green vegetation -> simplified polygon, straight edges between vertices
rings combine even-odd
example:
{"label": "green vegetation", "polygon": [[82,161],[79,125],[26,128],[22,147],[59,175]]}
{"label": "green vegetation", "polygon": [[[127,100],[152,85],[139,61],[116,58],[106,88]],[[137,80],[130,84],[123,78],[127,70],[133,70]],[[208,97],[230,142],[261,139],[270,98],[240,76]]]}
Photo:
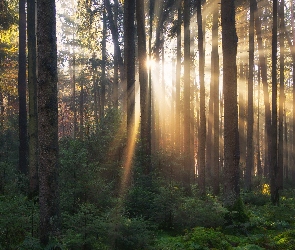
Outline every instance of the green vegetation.
{"label": "green vegetation", "polygon": [[[240,200],[230,209],[223,208],[221,197],[215,197],[208,192],[207,196],[200,199],[198,193],[198,185],[193,185],[192,192],[189,196],[185,194],[183,186],[171,172],[161,171],[160,164],[177,165],[176,160],[162,152],[152,161],[157,170],[152,177],[145,176],[141,172],[142,153],[138,150],[133,169],[133,176],[126,191],[122,192],[120,183],[123,173],[121,165],[122,159],[120,152],[124,144],[124,132],[119,139],[117,129],[120,124],[120,118],[113,112],[108,112],[104,126],[99,127],[97,134],[93,134],[83,141],[68,138],[60,141],[60,199],[62,219],[62,229],[58,238],[52,239],[46,249],[153,249],[157,250],[204,249],[293,249],[295,232],[295,193],[293,189],[285,190],[282,194],[280,206],[273,206],[270,201],[269,186],[265,184],[259,185],[251,192],[242,192]],[[38,239],[39,213],[37,196],[31,200],[26,196],[27,186],[27,179],[19,176],[11,165],[14,161],[16,146],[6,139],[6,157],[1,159],[0,165],[1,179],[0,214],[0,249],[42,249]],[[116,139],[118,147],[112,148],[112,152],[108,151],[109,146]],[[112,155],[118,161],[112,161],[104,155]],[[150,186],[146,183],[149,177],[152,181]],[[15,132],[6,136],[13,137]]]}

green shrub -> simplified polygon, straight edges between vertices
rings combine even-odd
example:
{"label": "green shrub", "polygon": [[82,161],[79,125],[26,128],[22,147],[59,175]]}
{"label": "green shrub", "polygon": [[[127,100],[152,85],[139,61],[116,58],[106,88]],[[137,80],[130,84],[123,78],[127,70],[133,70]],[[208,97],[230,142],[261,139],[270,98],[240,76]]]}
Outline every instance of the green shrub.
{"label": "green shrub", "polygon": [[176,209],[174,212],[174,216],[173,223],[175,227],[179,230],[189,229],[197,226],[206,227],[211,227],[216,228],[224,225],[225,221],[224,222],[224,217],[227,211],[219,202],[208,196],[206,200],[202,200],[197,198],[188,197],[190,198],[183,198],[183,202]]}

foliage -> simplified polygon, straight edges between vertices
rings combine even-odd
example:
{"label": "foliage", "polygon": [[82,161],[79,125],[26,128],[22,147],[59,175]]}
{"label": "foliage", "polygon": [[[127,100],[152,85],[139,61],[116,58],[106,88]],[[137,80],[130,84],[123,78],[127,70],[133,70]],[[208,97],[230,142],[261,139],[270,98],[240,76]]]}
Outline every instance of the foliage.
{"label": "foliage", "polygon": [[22,242],[27,241],[28,234],[34,235],[37,231],[39,219],[38,216],[39,215],[37,206],[35,205],[33,201],[28,200],[25,196],[21,195],[16,195],[14,196],[0,196],[0,249],[7,249],[5,250],[14,249]]}

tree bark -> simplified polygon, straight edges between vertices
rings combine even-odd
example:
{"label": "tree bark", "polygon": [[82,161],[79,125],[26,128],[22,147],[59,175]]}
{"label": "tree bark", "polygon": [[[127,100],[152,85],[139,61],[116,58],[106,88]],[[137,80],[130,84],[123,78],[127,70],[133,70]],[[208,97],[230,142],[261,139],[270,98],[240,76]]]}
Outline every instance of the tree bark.
{"label": "tree bark", "polygon": [[212,171],[213,169],[213,194],[218,195],[220,191],[219,183],[220,185],[219,174],[219,142],[220,144],[219,135],[219,65],[218,42],[218,15],[219,11],[217,7],[213,9],[212,40],[212,78],[214,91],[213,96],[213,110],[214,114],[213,121],[213,130],[214,128],[213,137],[213,166]]}
{"label": "tree bark", "polygon": [[271,138],[271,154],[270,180],[271,202],[275,205],[279,205],[279,188],[277,180],[279,171],[278,164],[277,151],[278,147],[277,136],[277,28],[278,0],[273,0],[273,17],[272,40],[272,109]]}
{"label": "tree bark", "polygon": [[28,0],[27,5],[27,20],[28,50],[28,78],[29,100],[29,123],[28,127],[29,141],[29,150],[28,159],[29,163],[30,195],[34,196],[38,194],[38,128],[37,105],[37,90],[36,51],[36,5],[35,0]]}
{"label": "tree bark", "polygon": [[56,32],[56,12],[54,0],[37,0],[37,36],[38,76],[37,80],[38,86],[38,119],[39,151],[39,194],[40,216],[40,241],[44,246],[49,242],[49,237],[58,235],[59,231],[59,217],[58,180],[58,116],[57,93],[57,55]]}
{"label": "tree bark", "polygon": [[183,14],[184,26],[184,92],[183,96],[184,100],[184,126],[183,124],[184,133],[184,185],[186,192],[190,192],[191,167],[190,156],[190,141],[191,137],[190,130],[190,121],[191,123],[190,116],[190,0],[184,0],[184,10]]}
{"label": "tree bark", "polygon": [[26,0],[19,0],[19,59],[18,82],[18,86],[19,108],[19,171],[23,174],[27,174],[28,172],[27,156],[28,150],[27,126],[27,120],[26,97],[26,11],[25,7],[26,3]]}
{"label": "tree bark", "polygon": [[240,193],[239,182],[239,145],[238,122],[237,93],[237,68],[236,64],[237,46],[237,37],[235,23],[235,11],[234,0],[221,0],[221,13],[222,35],[223,65],[223,82],[224,104],[224,177],[225,175],[224,184],[224,203],[226,207],[232,207],[239,198]]}
{"label": "tree bark", "polygon": [[247,129],[247,142],[246,161],[245,184],[245,188],[250,191],[252,187],[252,174],[254,166],[254,162],[253,141],[254,117],[253,110],[253,88],[254,66],[254,7],[255,3],[253,2],[256,0],[250,0],[250,16],[249,39],[249,67],[248,90],[248,106]]}
{"label": "tree bark", "polygon": [[148,77],[146,65],[147,60],[146,47],[145,24],[144,0],[136,0],[136,18],[137,24],[138,46],[139,73],[140,91],[140,99],[141,121],[141,144],[144,156],[143,168],[145,174],[148,175],[151,173],[151,128],[149,124],[149,109],[150,105],[149,92]]}
{"label": "tree bark", "polygon": [[205,93],[204,70],[204,66],[205,60],[204,55],[203,32],[201,4],[201,0],[198,0],[196,4],[197,4],[197,11],[198,33],[198,39],[199,61],[199,71],[200,93],[200,116],[199,139],[199,152],[198,150],[199,158],[199,187],[201,196],[205,195],[205,191],[206,185],[205,181],[206,175],[205,171],[206,167],[205,153],[206,141],[206,125],[205,102]]}

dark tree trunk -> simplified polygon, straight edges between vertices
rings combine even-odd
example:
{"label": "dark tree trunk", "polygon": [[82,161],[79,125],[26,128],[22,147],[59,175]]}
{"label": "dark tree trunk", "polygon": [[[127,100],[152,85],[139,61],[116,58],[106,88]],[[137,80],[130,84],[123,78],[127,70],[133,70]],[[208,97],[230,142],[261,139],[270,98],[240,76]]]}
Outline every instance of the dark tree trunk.
{"label": "dark tree trunk", "polygon": [[283,125],[284,111],[285,96],[284,89],[284,55],[285,57],[284,48],[285,50],[284,41],[284,0],[282,0],[280,6],[279,10],[280,22],[280,34],[279,38],[280,52],[280,59],[279,57],[280,63],[280,81],[279,108],[279,125],[278,123],[279,128],[278,137],[279,135],[278,150],[278,184],[280,189],[284,188],[283,187],[283,180],[284,158],[284,137],[283,139],[284,134],[283,129],[284,129]]}
{"label": "dark tree trunk", "polygon": [[27,126],[27,121],[26,98],[26,11],[25,7],[26,3],[26,0],[19,0],[19,59],[18,82],[18,86],[19,108],[19,171],[24,174],[28,174],[28,169],[27,158],[28,149]]}
{"label": "dark tree trunk", "polygon": [[141,144],[144,156],[144,173],[148,176],[151,172],[151,129],[149,125],[149,111],[150,103],[149,94],[148,77],[146,65],[147,58],[146,49],[145,23],[144,0],[136,0],[136,16],[137,24],[138,46],[139,73],[140,91],[140,99],[141,121]]}
{"label": "dark tree trunk", "polygon": [[[100,80],[101,86],[101,91],[100,96],[101,94],[100,113],[100,118],[101,120],[104,116],[105,110],[106,88],[106,59],[107,61],[106,52],[106,38],[107,40],[106,34],[107,30],[106,23],[106,16],[105,9],[103,11],[103,23],[102,42],[102,58],[101,73],[102,71],[101,78],[101,82]],[[105,4],[104,7],[105,8]]]}
{"label": "dark tree trunk", "polygon": [[240,193],[239,182],[239,145],[238,122],[237,93],[237,68],[236,64],[237,46],[237,37],[235,23],[235,11],[234,0],[221,0],[221,13],[222,35],[223,65],[223,82],[224,104],[224,177],[225,175],[224,184],[224,203],[226,207],[230,207],[234,205],[239,198]]}
{"label": "dark tree trunk", "polygon": [[206,165],[205,156],[206,134],[206,125],[205,102],[205,93],[204,70],[204,66],[205,60],[204,55],[203,32],[201,4],[201,0],[197,0],[197,11],[198,33],[198,39],[199,61],[199,70],[200,92],[200,116],[199,139],[199,152],[198,150],[199,158],[199,187],[201,196],[205,195],[206,188],[205,183],[205,169]]}
{"label": "dark tree trunk", "polygon": [[37,0],[37,37],[38,77],[37,81],[38,85],[38,124],[39,146],[39,194],[40,216],[40,241],[44,246],[49,242],[49,237],[59,234],[59,218],[58,179],[58,116],[57,93],[57,55],[56,32],[56,12],[54,0]]}
{"label": "dark tree trunk", "polygon": [[[131,161],[133,157],[133,152],[135,129],[135,41],[134,43],[135,35],[135,27],[134,22],[135,16],[135,0],[125,0],[124,7],[124,58],[126,75],[127,85],[127,151],[128,153],[125,165],[126,171],[130,168]],[[124,185],[128,183],[129,176],[129,172],[124,174],[126,179],[122,181]]]}
{"label": "dark tree trunk", "polygon": [[82,139],[83,139],[84,135],[84,83],[84,79],[80,79],[80,85],[81,91],[80,89],[79,104],[79,134],[79,138]]}
{"label": "dark tree trunk", "polygon": [[248,107],[247,130],[247,142],[246,161],[245,184],[246,191],[247,190],[251,190],[252,186],[252,174],[254,167],[254,163],[253,140],[254,119],[253,104],[253,95],[254,61],[254,8],[255,4],[254,1],[256,0],[250,0],[250,16],[249,39],[249,67],[248,90]]}
{"label": "dark tree trunk", "polygon": [[270,180],[271,200],[274,205],[279,205],[279,196],[278,175],[279,171],[278,164],[278,156],[277,151],[278,147],[277,134],[277,24],[278,4],[277,0],[273,0],[273,18],[272,41],[272,109],[271,138],[271,154]]}
{"label": "dark tree trunk", "polygon": [[29,163],[30,189],[30,193],[32,197],[38,194],[38,129],[37,106],[37,87],[36,54],[36,20],[35,16],[36,12],[36,5],[35,0],[28,0],[27,5],[27,23],[28,45],[28,78],[29,100],[29,124],[28,128],[29,140],[29,152],[28,157]]}
{"label": "dark tree trunk", "polygon": [[[113,105],[116,110],[118,110],[119,104],[118,100],[119,100],[118,90],[119,82],[119,55],[118,51],[116,47],[114,47],[114,73],[113,92]],[[118,20],[118,0],[114,1],[114,23],[117,24]],[[105,6],[107,1],[105,1]]]}

